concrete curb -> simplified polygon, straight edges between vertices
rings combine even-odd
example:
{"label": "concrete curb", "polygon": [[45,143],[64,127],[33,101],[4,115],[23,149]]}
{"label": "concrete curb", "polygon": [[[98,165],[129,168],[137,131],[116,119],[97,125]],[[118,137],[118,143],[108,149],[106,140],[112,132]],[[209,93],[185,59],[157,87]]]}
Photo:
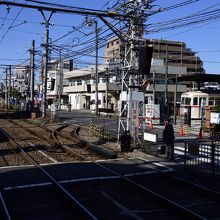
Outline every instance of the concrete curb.
{"label": "concrete curb", "polygon": [[81,138],[79,134],[80,130],[80,127],[78,127],[74,129],[73,134],[74,136],[78,138],[82,147],[87,147],[89,148],[97,154],[101,155],[108,159],[116,159],[118,154],[113,151],[106,149],[100,147]]}

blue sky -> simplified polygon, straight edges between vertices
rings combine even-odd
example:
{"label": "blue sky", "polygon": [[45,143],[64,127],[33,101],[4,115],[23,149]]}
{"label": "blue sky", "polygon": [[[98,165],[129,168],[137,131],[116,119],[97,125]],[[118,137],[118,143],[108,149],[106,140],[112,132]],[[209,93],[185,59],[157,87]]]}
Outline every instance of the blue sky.
{"label": "blue sky", "polygon": [[[0,5],[0,64],[19,64],[23,62],[29,64],[25,62],[29,57],[29,50],[32,40],[36,40],[36,47],[39,53],[36,57],[38,66],[40,63],[40,55],[42,51],[41,45],[44,40],[44,26],[40,23],[44,21],[40,12],[32,9],[11,7],[8,11],[6,5]],[[197,53],[204,62],[204,67],[207,73],[220,73],[220,17],[213,22],[208,21],[204,24],[199,23],[189,26],[183,28],[179,27],[171,31],[166,30],[155,33],[150,33],[145,37],[156,39],[165,39],[185,42],[187,46]],[[55,25],[50,26],[50,38],[54,45],[57,45],[66,50],[62,55],[70,53],[70,51],[81,52],[85,49],[91,50],[90,57],[84,57],[78,54],[77,57],[77,66],[85,66],[95,61],[94,54],[92,47],[94,44],[94,27],[87,27],[83,22],[86,18],[83,16],[62,14],[54,13],[50,21]],[[220,10],[220,5],[219,0],[193,0],[196,2],[191,4],[171,10],[158,13],[152,16],[148,19],[147,24],[153,24],[158,22],[162,22],[187,16],[201,11],[206,12],[205,9],[212,7],[208,10]],[[105,9],[115,4],[118,0],[67,0],[63,1],[53,0],[47,0],[46,2],[69,5],[77,7],[81,7],[97,9]],[[153,9],[163,8],[180,3],[186,2],[186,0],[156,0],[153,4],[156,6]],[[107,38],[107,31],[101,35],[103,43]],[[106,29],[101,21],[99,21],[99,26],[102,27],[101,33]],[[15,2],[20,2],[25,3],[25,0],[15,0]],[[99,55],[103,57],[103,50],[100,50]],[[2,72],[0,68],[0,76],[4,78]],[[51,55],[56,57],[56,52]],[[153,29],[149,26],[149,32]],[[75,26],[78,30],[74,29]],[[30,2],[28,4],[34,4]],[[77,46],[79,44],[82,46]]]}

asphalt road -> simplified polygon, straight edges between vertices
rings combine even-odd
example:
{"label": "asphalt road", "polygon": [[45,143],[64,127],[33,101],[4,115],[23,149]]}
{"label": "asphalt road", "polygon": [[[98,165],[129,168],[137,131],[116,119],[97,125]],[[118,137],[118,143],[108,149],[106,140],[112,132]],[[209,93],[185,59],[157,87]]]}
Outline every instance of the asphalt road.
{"label": "asphalt road", "polygon": [[[63,122],[70,122],[86,126],[91,122],[92,122],[101,126],[106,130],[109,130],[111,134],[112,133],[116,135],[117,135],[118,129],[118,117],[116,116],[109,117],[101,116],[97,116],[93,113],[92,113],[88,110],[75,110],[70,112],[64,111],[60,111],[59,114],[59,119]],[[175,154],[176,156],[181,158],[184,154],[185,141],[195,141],[198,135],[199,134],[193,133],[195,134],[190,134],[187,136],[180,136],[177,129],[174,129],[175,133]],[[162,135],[164,126],[162,125],[155,125],[153,129],[148,128],[147,126],[146,131],[155,134],[157,134],[158,138],[158,142],[154,144],[162,144]],[[205,140],[204,138],[203,141]]]}
{"label": "asphalt road", "polygon": [[[58,115],[59,119],[63,122],[70,122],[80,124],[82,125],[86,125],[92,122],[99,125],[104,127],[104,129],[108,129],[111,133],[117,134],[118,130],[118,120],[119,120],[117,116],[108,117],[102,116],[97,116],[93,113],[92,113],[88,110],[75,110],[70,112],[64,111],[60,111]],[[158,139],[161,140],[164,126],[162,125],[155,125],[153,129],[150,129],[148,125],[146,128],[148,133],[149,132],[158,135]],[[180,142],[189,139],[193,139],[197,137],[199,135],[193,134],[186,136],[180,136],[177,129],[175,129],[175,136],[179,143]]]}

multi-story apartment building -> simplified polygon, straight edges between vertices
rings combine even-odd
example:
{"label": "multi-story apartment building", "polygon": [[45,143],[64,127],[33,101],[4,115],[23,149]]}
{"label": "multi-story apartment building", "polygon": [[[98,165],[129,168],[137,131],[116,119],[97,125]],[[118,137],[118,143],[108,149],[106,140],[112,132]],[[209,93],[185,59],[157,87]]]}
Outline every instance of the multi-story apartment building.
{"label": "multi-story apartment building", "polygon": [[[155,97],[164,97],[165,89],[166,77],[171,78],[175,78],[175,75],[189,74],[194,73],[204,73],[203,64],[201,60],[192,49],[186,47],[186,45],[184,42],[174,41],[161,40],[151,39],[146,39],[146,44],[153,47],[151,74],[149,75],[149,79],[153,79],[156,84],[156,90]],[[104,63],[112,64],[116,62],[123,62],[125,51],[125,44],[119,38],[115,37],[108,41],[105,49],[104,56]],[[172,83],[174,87],[174,82],[168,81],[168,96],[171,102],[175,101],[174,100],[174,90],[170,89]],[[181,93],[177,94],[177,101],[179,101]],[[150,86],[149,91],[153,90],[152,86]],[[181,91],[180,86],[177,92],[182,92]],[[157,98],[153,99],[157,102]],[[185,83],[189,85],[191,83]],[[176,67],[181,67],[179,69]],[[186,89],[186,85],[184,88]]]}
{"label": "multi-story apartment building", "polygon": [[105,47],[104,58],[104,63],[120,63],[122,60],[124,56],[125,52],[125,46],[123,42],[117,37],[115,37],[113,38],[107,42],[107,46]]}
{"label": "multi-story apartment building", "polygon": [[[184,42],[163,40],[147,39],[145,44],[152,45],[153,47],[153,56],[152,54],[153,59],[159,60],[163,60],[165,66],[171,66],[186,67],[187,69],[187,73],[204,73],[203,64],[201,60],[197,55],[196,57],[196,52],[193,52],[192,49],[186,47],[186,45]],[[123,59],[125,52],[125,47],[124,43],[118,38],[116,37],[109,40],[105,49],[104,58],[105,56],[104,63],[108,63],[121,62]]]}
{"label": "multi-story apartment building", "polygon": [[196,56],[196,52],[193,52],[191,48],[187,48],[185,43],[184,42],[174,41],[161,40],[157,40],[153,39],[155,40],[146,40],[146,43],[152,45],[153,47],[153,58],[156,59],[161,59],[165,61],[165,65],[170,66],[175,66],[186,67],[187,69],[187,73],[204,73],[203,64],[203,63],[200,58],[201,57]]}

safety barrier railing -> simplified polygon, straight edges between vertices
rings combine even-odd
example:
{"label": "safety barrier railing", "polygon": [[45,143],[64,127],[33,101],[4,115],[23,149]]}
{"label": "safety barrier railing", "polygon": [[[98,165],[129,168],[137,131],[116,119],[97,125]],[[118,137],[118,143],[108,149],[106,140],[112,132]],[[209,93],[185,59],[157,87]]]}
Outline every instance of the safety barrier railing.
{"label": "safety barrier railing", "polygon": [[185,142],[184,164],[185,168],[195,168],[200,170],[203,171],[209,172],[213,174],[220,173],[220,145],[212,139],[206,139],[208,140],[201,141]]}

